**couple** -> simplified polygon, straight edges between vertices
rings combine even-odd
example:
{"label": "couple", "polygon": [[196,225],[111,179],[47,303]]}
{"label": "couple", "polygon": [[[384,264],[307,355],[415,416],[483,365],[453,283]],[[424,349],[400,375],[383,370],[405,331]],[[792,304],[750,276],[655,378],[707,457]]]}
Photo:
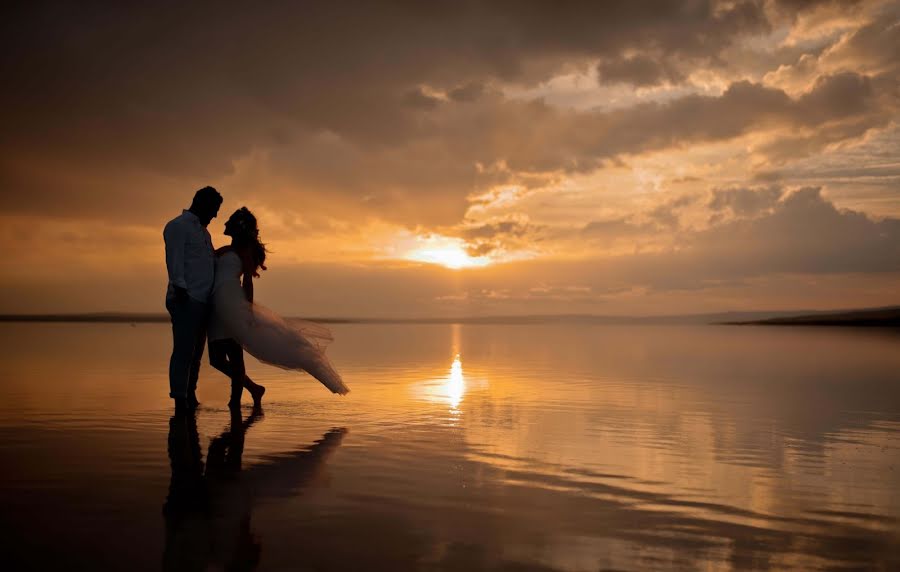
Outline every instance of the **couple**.
{"label": "couple", "polygon": [[247,388],[258,407],[266,389],[246,376],[243,357],[244,350],[263,362],[287,369],[307,371],[334,393],[347,394],[349,390],[324,353],[324,346],[333,339],[326,327],[309,322],[289,323],[253,301],[253,279],[265,268],[266,249],[260,241],[256,218],[245,206],[235,211],[225,224],[225,235],[231,237],[231,245],[214,250],[207,226],[217,215],[223,199],[214,187],[204,187],[196,192],[191,207],[166,225],[164,232],[166,259],[169,280],[166,302],[173,328],[173,350],[169,366],[170,395],[175,401],[176,410],[188,410],[197,407],[196,389],[201,359],[208,336],[210,364],[231,379],[231,397],[228,407],[239,407],[243,389]]}

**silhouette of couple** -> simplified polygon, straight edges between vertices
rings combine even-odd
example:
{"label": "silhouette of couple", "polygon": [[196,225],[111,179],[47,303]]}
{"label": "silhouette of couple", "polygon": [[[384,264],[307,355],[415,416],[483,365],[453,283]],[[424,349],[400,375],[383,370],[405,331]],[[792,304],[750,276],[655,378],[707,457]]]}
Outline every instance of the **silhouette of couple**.
{"label": "silhouette of couple", "polygon": [[346,433],[346,429],[331,429],[309,448],[269,459],[244,471],[241,466],[245,435],[248,429],[262,417],[261,409],[255,408],[247,419],[243,419],[239,409],[232,407],[230,426],[209,443],[205,464],[201,451],[195,411],[177,411],[170,420],[168,451],[171,469],[170,487],[163,509],[166,526],[163,570],[254,570],[260,562],[262,542],[253,534],[251,519],[254,500],[258,498],[286,498],[296,496],[299,490],[314,482],[332,453],[337,449]]}
{"label": "silhouette of couple", "polygon": [[165,225],[164,236],[169,281],[165,304],[172,320],[173,346],[169,369],[170,395],[177,411],[197,408],[196,391],[202,354],[209,338],[209,363],[231,379],[230,407],[239,407],[243,389],[247,388],[256,406],[260,405],[265,389],[247,376],[243,356],[244,349],[262,362],[288,369],[308,372],[334,393],[345,394],[350,391],[323,352],[332,337],[327,328],[316,323],[293,320],[289,323],[253,300],[253,280],[265,267],[266,247],[260,240],[256,217],[245,207],[236,210],[225,224],[225,235],[231,237],[231,244],[215,251],[207,226],[218,215],[223,199],[216,189],[208,186],[196,191],[191,207]]}

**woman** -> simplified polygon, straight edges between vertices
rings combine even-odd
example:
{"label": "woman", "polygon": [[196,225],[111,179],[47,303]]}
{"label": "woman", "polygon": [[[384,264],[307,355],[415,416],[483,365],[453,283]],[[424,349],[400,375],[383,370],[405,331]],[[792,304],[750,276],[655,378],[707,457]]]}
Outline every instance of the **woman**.
{"label": "woman", "polygon": [[233,213],[225,225],[225,235],[232,237],[232,244],[217,251],[213,297],[213,311],[208,330],[210,364],[230,377],[232,385],[230,407],[239,406],[243,388],[247,388],[258,407],[266,388],[253,382],[246,374],[243,359],[243,348],[262,362],[288,369],[307,371],[334,393],[347,394],[349,390],[324,353],[325,345],[333,339],[326,327],[309,322],[287,322],[269,310],[253,302],[253,277],[259,277],[259,269],[265,270],[266,248],[260,241],[256,218],[245,206]]}

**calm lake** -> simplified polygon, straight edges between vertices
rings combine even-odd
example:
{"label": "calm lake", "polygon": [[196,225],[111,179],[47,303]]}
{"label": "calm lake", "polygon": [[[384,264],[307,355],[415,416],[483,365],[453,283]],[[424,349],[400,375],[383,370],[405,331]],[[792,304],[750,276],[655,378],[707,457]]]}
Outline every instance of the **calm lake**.
{"label": "calm lake", "polygon": [[248,362],[250,376],[268,388],[262,412],[254,413],[248,405],[234,418],[225,407],[230,389],[224,376],[203,365],[197,416],[173,417],[167,382],[170,328],[163,324],[1,324],[0,503],[3,567],[8,570],[497,570],[520,571],[586,570],[900,569],[900,334],[867,330],[714,326],[440,325],[339,325],[329,353],[353,392],[346,397],[333,396],[311,377]]}

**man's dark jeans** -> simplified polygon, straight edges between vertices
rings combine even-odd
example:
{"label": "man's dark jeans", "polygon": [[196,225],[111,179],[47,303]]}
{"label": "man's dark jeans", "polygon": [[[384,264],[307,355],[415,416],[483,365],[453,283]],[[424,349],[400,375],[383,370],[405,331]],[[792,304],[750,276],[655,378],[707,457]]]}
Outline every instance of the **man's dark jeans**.
{"label": "man's dark jeans", "polygon": [[166,300],[166,307],[171,317],[173,336],[173,349],[169,366],[170,397],[178,399],[193,396],[196,389],[201,361],[205,344],[210,305],[189,298],[179,301],[169,296]]}

